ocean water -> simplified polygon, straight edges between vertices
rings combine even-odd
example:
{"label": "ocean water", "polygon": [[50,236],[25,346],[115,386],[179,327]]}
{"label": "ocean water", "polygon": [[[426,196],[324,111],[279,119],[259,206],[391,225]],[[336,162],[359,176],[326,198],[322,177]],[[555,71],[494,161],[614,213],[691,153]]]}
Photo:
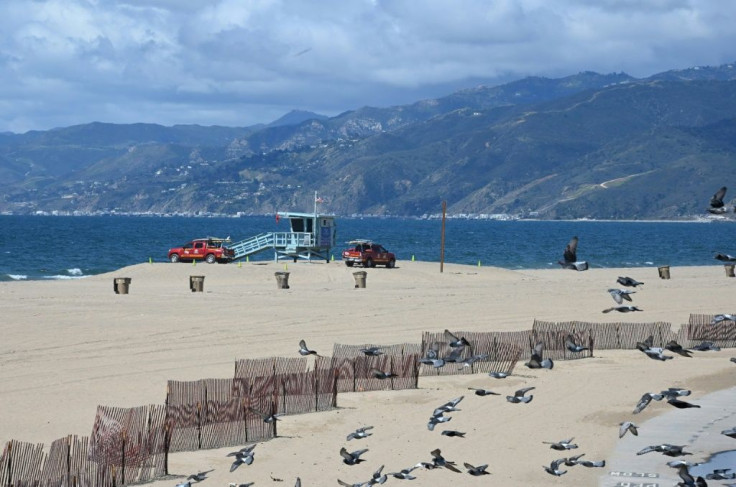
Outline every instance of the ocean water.
{"label": "ocean water", "polygon": [[[736,255],[736,222],[608,222],[586,221],[503,221],[447,219],[445,230],[444,262],[520,269],[557,268],[565,247],[572,236],[579,236],[578,259],[589,261],[591,267],[639,267],[669,265],[721,265],[713,257],[714,251]],[[277,223],[274,217],[213,218],[106,216],[0,216],[0,280],[49,279],[76,279],[147,261],[166,262],[167,250],[194,238],[208,236],[231,237],[235,242],[264,232],[288,231],[288,223],[283,220]],[[398,263],[412,259],[439,262],[441,253],[441,221],[398,218],[337,218],[337,247],[331,251],[337,261],[346,241],[358,238],[370,238],[397,254]],[[250,260],[272,260],[273,252],[265,251]]]}

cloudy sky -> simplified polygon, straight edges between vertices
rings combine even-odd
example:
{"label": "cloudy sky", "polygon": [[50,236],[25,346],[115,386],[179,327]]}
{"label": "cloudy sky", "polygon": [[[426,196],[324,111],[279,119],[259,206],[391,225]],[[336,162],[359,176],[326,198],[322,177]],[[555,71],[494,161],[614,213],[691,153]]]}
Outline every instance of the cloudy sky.
{"label": "cloudy sky", "polygon": [[604,73],[622,72],[641,78],[662,71],[702,65],[718,65],[736,61],[736,1],[727,0],[1,0],[0,5],[0,131],[24,132],[91,122],[183,124],[242,126],[273,121],[294,108],[332,115],[363,106],[390,106],[440,96],[458,89],[483,84],[492,85],[531,75],[558,77],[588,70]]}

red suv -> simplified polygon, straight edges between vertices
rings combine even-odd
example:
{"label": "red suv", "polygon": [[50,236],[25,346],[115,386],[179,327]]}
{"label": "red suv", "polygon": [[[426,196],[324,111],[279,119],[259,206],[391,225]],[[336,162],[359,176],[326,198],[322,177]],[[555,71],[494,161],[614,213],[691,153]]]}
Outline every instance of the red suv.
{"label": "red suv", "polygon": [[181,261],[204,261],[208,263],[224,263],[232,261],[236,255],[232,249],[227,248],[226,244],[231,240],[219,238],[209,237],[208,238],[196,239],[189,242],[179,247],[172,248],[168,252],[168,258],[170,262],[175,263]]}
{"label": "red suv", "polygon": [[350,267],[358,263],[364,267],[374,267],[377,265],[384,265],[388,268],[394,268],[396,261],[394,253],[388,251],[382,245],[366,240],[355,240],[347,243],[352,246],[342,252],[342,257],[346,265]]}

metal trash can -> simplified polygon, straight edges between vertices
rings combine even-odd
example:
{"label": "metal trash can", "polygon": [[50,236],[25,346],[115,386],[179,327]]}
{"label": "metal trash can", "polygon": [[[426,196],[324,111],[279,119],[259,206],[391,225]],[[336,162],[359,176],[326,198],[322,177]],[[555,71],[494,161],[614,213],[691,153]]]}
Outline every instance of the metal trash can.
{"label": "metal trash can", "polygon": [[659,266],[658,269],[659,277],[662,279],[670,279],[670,266]]}
{"label": "metal trash can", "polygon": [[734,264],[725,264],[724,266],[725,272],[727,277],[735,277],[734,266]]}
{"label": "metal trash can", "polygon": [[205,276],[191,276],[189,281],[190,285],[190,290],[193,292],[203,292],[204,282]]}
{"label": "metal trash can", "polygon": [[277,283],[277,288],[280,289],[289,289],[288,278],[289,280],[289,272],[277,271],[279,272],[275,272],[275,275]]}
{"label": "metal trash can", "polygon": [[130,285],[132,278],[114,278],[114,290],[115,294],[128,294]]}
{"label": "metal trash can", "polygon": [[367,271],[357,271],[356,272],[352,272],[355,280],[355,288],[365,288],[366,286]]}

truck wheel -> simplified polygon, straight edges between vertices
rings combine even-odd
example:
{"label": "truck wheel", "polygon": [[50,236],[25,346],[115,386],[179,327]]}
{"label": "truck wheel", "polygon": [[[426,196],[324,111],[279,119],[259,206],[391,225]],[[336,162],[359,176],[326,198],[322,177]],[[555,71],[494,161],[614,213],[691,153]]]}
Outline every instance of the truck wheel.
{"label": "truck wheel", "polygon": [[386,267],[390,269],[395,267],[395,261],[396,260],[392,259],[386,264]]}
{"label": "truck wheel", "polygon": [[180,259],[178,254],[174,253],[169,257],[170,262],[175,263],[179,262]]}
{"label": "truck wheel", "polygon": [[216,262],[216,258],[214,254],[208,254],[205,259],[208,264],[212,264]]}
{"label": "truck wheel", "polygon": [[365,260],[364,267],[368,268],[372,268],[375,267],[375,263],[373,261],[370,257]]}

